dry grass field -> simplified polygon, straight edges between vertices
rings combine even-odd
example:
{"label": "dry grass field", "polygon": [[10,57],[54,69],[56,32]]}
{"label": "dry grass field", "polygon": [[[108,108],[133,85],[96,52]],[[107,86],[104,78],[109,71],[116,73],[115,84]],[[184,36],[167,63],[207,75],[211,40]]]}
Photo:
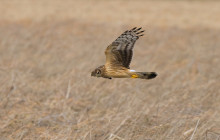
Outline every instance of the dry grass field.
{"label": "dry grass field", "polygon": [[[27,140],[31,139],[44,140],[50,139],[57,140],[193,140],[220,140],[220,20],[219,16],[220,10],[220,2],[216,1],[128,1],[124,0],[116,1],[108,1],[98,0],[90,1],[52,0],[24,1],[12,0],[0,0],[0,140]],[[90,76],[91,71],[98,66],[105,63],[104,49],[119,36],[122,32],[136,26],[141,26],[146,30],[145,35],[137,41],[134,51],[134,56],[130,68],[141,71],[154,71],[158,72],[158,77],[152,80],[130,79],[111,79],[95,78]]]}

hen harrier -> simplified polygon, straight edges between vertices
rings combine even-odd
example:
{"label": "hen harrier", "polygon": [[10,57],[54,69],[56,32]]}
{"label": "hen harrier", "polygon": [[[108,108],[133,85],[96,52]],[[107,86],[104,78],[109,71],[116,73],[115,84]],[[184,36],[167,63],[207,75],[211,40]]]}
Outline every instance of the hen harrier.
{"label": "hen harrier", "polygon": [[129,66],[131,61],[133,52],[132,50],[137,39],[138,41],[139,37],[145,35],[141,33],[145,32],[139,28],[136,27],[128,31],[126,31],[122,34],[110,45],[106,48],[105,53],[106,57],[106,61],[105,65],[100,66],[93,71],[92,70],[91,76],[107,78],[109,79],[114,78],[135,78],[148,79],[152,79],[156,77],[158,73],[152,72],[137,72],[134,70],[130,70]]}

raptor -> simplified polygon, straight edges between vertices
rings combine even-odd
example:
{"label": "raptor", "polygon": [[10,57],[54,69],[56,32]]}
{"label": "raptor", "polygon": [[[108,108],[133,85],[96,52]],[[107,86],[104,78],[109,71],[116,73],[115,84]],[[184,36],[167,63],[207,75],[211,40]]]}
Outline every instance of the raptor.
{"label": "raptor", "polygon": [[143,28],[139,28],[135,27],[134,29],[128,30],[123,33],[113,42],[106,48],[105,53],[106,57],[106,61],[105,65],[102,65],[97,68],[93,71],[92,70],[91,76],[107,78],[109,79],[116,78],[133,78],[148,79],[152,79],[156,77],[158,73],[154,72],[136,72],[135,70],[131,70],[129,66],[131,62],[132,58],[134,45],[137,39],[138,40],[143,34],[144,30],[140,30]]}

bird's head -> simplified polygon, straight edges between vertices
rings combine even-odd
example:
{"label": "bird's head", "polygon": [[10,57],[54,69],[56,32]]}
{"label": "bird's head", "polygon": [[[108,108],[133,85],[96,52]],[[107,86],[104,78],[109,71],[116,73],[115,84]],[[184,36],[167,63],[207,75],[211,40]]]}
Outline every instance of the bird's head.
{"label": "bird's head", "polygon": [[103,65],[101,66],[100,66],[93,71],[92,70],[91,76],[98,77],[102,77],[104,70],[104,65]]}

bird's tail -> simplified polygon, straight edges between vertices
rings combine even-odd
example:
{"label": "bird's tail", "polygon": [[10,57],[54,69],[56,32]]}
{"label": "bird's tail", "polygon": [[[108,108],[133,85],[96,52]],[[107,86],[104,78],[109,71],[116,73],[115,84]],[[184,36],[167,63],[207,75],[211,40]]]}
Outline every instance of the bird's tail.
{"label": "bird's tail", "polygon": [[156,77],[157,75],[157,73],[155,72],[132,72],[131,77],[131,78],[135,78],[146,79],[152,79]]}

